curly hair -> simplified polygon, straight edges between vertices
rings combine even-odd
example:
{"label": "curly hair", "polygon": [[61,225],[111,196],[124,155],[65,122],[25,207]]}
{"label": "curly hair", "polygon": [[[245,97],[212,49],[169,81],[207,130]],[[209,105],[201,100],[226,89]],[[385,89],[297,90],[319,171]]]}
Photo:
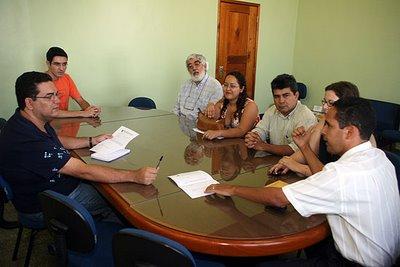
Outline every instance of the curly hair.
{"label": "curly hair", "polygon": [[[225,80],[227,76],[234,76],[236,79],[241,89],[244,88],[244,89],[241,93],[240,91],[236,105],[237,109],[233,115],[234,118],[241,119],[242,111],[244,108],[247,99],[246,84],[246,80],[243,74],[238,71],[233,71],[226,74],[225,78]],[[222,108],[221,109],[221,114],[219,119],[221,119],[222,114],[224,114],[226,110],[229,103],[229,99],[224,99]]]}

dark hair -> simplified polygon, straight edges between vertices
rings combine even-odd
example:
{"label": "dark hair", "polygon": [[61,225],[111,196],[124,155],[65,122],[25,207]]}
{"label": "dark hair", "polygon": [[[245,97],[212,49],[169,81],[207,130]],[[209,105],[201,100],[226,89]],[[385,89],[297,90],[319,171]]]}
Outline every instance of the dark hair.
{"label": "dark hair", "polygon": [[58,47],[52,47],[47,51],[46,56],[47,61],[51,63],[54,57],[57,56],[66,57],[68,60],[68,56],[67,54],[62,48]]}
{"label": "dark hair", "polygon": [[362,140],[368,140],[376,127],[376,117],[375,110],[371,106],[369,101],[365,99],[357,97],[344,97],[334,102],[333,106],[336,108],[336,118],[339,124],[339,127],[342,129],[347,126],[352,125],[358,128]]}
{"label": "dark hair", "polygon": [[349,97],[360,97],[358,87],[354,84],[350,82],[346,81],[338,81],[340,82],[333,83],[329,85],[325,88],[325,91],[333,91],[336,95],[338,98]]}
{"label": "dark hair", "polygon": [[293,93],[295,93],[298,91],[297,82],[293,75],[285,74],[281,74],[274,78],[271,84],[272,94],[275,89],[279,89],[290,88]]}
{"label": "dark hair", "polygon": [[25,98],[31,98],[35,99],[38,93],[37,85],[44,82],[52,81],[51,76],[45,73],[37,72],[34,71],[30,72],[26,72],[19,76],[16,81],[15,86],[15,90],[18,106],[22,111],[25,107]]}
{"label": "dark hair", "polygon": [[[246,80],[244,75],[238,71],[233,71],[226,74],[225,78],[225,80],[227,76],[234,76],[236,79],[239,85],[240,89],[244,88],[244,90],[243,91],[239,93],[238,99],[236,105],[237,108],[233,116],[235,118],[241,119],[242,111],[244,108],[247,98],[246,84]],[[229,100],[225,99],[224,98],[222,109],[221,107],[221,112],[220,119],[222,115],[223,114],[224,114],[227,108],[228,103],[229,105]]]}

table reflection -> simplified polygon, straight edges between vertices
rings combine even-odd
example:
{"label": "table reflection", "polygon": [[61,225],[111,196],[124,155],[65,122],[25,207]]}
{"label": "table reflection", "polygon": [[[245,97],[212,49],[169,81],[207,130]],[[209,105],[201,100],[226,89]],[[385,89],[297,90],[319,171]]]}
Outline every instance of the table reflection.
{"label": "table reflection", "polygon": [[94,128],[98,127],[101,125],[101,121],[100,117],[95,117],[97,118],[69,118],[57,119],[53,120],[50,124],[56,131],[58,135],[62,136],[77,137],[81,124],[85,123],[92,126]]}

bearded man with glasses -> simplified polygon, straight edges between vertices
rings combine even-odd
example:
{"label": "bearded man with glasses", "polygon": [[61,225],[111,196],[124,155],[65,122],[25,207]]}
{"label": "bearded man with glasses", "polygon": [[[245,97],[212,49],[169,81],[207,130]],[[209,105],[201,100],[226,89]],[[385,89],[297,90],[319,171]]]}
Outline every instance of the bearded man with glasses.
{"label": "bearded man with glasses", "polygon": [[178,95],[173,111],[177,115],[186,117],[193,120],[197,119],[199,110],[203,111],[210,102],[215,103],[223,97],[222,85],[214,78],[209,76],[207,72],[208,68],[208,64],[205,57],[200,54],[190,54],[186,60],[186,66],[191,78],[184,83],[181,87],[180,93]]}

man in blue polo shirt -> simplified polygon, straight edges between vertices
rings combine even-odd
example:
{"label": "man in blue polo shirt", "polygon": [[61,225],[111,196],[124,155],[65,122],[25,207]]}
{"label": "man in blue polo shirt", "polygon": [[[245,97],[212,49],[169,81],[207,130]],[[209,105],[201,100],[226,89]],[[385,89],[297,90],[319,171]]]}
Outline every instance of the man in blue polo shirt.
{"label": "man in blue polo shirt", "polygon": [[91,181],[111,183],[124,182],[134,182],[142,184],[150,184],[155,180],[158,170],[151,167],[144,167],[137,170],[128,170],[116,169],[98,165],[87,164],[71,156],[68,150],[93,146],[102,141],[112,137],[111,135],[101,135],[94,137],[69,137],[57,136],[54,130],[49,123],[59,113],[59,100],[56,88],[48,74],[37,72],[27,72],[18,77],[15,86],[18,107],[13,116],[9,119],[0,136],[0,171],[4,178],[9,183],[14,194],[13,204],[18,211],[20,216],[25,216],[29,219],[39,222],[43,220],[38,194],[43,191],[49,189],[70,197],[78,201],[94,215],[100,214],[106,216],[111,210],[91,185],[81,182],[81,179]]}

